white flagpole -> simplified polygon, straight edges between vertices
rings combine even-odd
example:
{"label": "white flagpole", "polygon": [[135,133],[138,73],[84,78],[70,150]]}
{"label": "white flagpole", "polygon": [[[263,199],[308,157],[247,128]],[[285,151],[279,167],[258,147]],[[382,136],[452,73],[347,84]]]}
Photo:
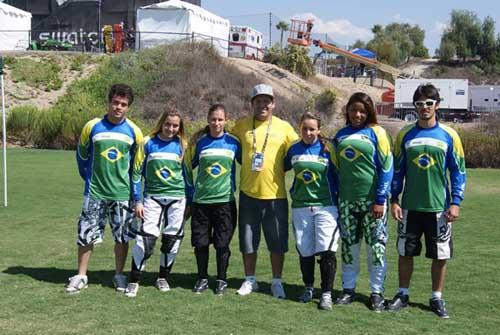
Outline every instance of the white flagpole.
{"label": "white flagpole", "polygon": [[4,205],[6,208],[8,204],[7,195],[7,165],[6,146],[7,142],[6,129],[6,121],[5,102],[4,83],[3,66],[3,62],[0,58],[0,79],[1,85],[2,107],[2,116],[3,150],[3,161],[4,183]]}

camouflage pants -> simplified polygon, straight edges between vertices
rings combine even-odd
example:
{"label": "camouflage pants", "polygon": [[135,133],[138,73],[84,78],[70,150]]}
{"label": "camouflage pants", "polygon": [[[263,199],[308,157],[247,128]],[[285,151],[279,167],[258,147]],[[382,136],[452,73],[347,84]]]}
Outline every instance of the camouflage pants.
{"label": "camouflage pants", "polygon": [[387,229],[387,206],[385,206],[385,211],[382,218],[376,219],[373,215],[371,210],[373,203],[372,201],[348,201],[340,200],[339,207],[339,222],[341,235],[342,247],[343,289],[355,289],[360,267],[360,249],[362,236],[364,238],[367,249],[367,261],[370,280],[371,291],[374,293],[383,293],[386,270],[386,244],[388,236]]}

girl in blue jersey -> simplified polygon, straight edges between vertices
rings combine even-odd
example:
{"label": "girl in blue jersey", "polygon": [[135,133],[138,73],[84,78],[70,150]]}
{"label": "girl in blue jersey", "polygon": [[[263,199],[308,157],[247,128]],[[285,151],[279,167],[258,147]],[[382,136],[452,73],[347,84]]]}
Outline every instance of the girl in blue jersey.
{"label": "girl in blue jersey", "polygon": [[321,118],[310,112],[303,114],[300,122],[301,140],[296,142],[289,148],[285,157],[285,170],[294,170],[294,182],[290,192],[292,200],[292,218],[297,247],[300,257],[300,265],[305,289],[303,295],[298,299],[305,303],[313,300],[314,287],[315,256],[319,256],[322,295],[318,307],[323,310],[330,310],[332,306],[332,290],[336,267],[336,253],[338,246],[339,233],[337,225],[338,211],[336,205],[336,178],[331,157],[331,145],[320,137]]}
{"label": "girl in blue jersey", "polygon": [[[132,252],[132,266],[129,283],[124,294],[129,297],[136,297],[139,286],[139,282],[147,260],[151,257],[156,241],[161,234],[161,249],[159,274],[155,286],[164,293],[170,289],[167,278],[172,268],[184,234],[184,216],[186,200],[182,161],[185,148],[184,129],[183,121],[180,114],[175,111],[166,111],[162,115],[150,136],[146,137],[140,146],[134,164],[134,169],[132,178],[134,199],[136,203],[135,211],[138,218],[142,219],[142,224]],[[144,198],[142,202],[142,181],[144,181]]]}
{"label": "girl in blue jersey", "polygon": [[[188,192],[192,202],[192,217],[191,222],[192,244],[196,258],[198,271],[198,279],[194,285],[193,292],[200,293],[208,288],[208,272],[209,246],[212,242],[216,251],[217,275],[215,286],[215,294],[220,295],[224,294],[228,285],[226,276],[229,259],[231,253],[229,247],[236,225],[237,214],[234,197],[236,161],[241,162],[241,153],[240,144],[237,138],[227,133],[224,128],[227,117],[226,109],[221,103],[210,106],[207,119],[209,125],[194,136],[189,149],[186,153],[184,163],[186,167],[188,187],[194,190],[194,193]],[[197,169],[196,181],[193,181],[193,169]]]}
{"label": "girl in blue jersey", "polygon": [[392,156],[390,148],[390,141],[384,129],[378,126],[374,106],[370,97],[364,93],[355,93],[350,98],[346,107],[346,127],[339,130],[333,141],[335,154],[334,159],[339,175],[339,220],[342,242],[342,270],[343,292],[337,300],[338,305],[347,305],[354,301],[356,284],[359,273],[360,261],[360,249],[361,239],[363,235],[367,246],[367,254],[371,291],[370,301],[372,310],[379,312],[384,309],[384,285],[386,270],[387,214],[388,193],[393,171]]}

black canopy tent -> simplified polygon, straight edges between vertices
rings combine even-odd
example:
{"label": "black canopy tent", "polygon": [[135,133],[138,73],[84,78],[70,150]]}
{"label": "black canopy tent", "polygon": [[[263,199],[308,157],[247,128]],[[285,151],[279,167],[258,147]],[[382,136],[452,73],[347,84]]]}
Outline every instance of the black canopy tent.
{"label": "black canopy tent", "polygon": [[[136,9],[140,7],[145,6],[164,1],[165,0],[49,0],[4,0],[4,2],[13,6],[27,11],[32,14],[32,21],[31,40],[45,40],[49,38],[64,42],[68,42],[74,45],[84,44],[88,39],[96,46],[98,39],[98,34],[99,26],[109,25],[123,23],[125,31],[135,27]],[[183,0],[197,5],[201,6],[201,0]],[[99,25],[99,17],[102,19]]]}

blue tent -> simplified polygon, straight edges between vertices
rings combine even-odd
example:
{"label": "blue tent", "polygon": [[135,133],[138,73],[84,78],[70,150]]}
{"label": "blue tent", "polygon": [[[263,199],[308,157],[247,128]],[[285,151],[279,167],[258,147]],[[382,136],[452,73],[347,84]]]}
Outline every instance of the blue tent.
{"label": "blue tent", "polygon": [[366,58],[375,59],[377,54],[369,50],[365,49],[356,48],[351,51],[352,53]]}

